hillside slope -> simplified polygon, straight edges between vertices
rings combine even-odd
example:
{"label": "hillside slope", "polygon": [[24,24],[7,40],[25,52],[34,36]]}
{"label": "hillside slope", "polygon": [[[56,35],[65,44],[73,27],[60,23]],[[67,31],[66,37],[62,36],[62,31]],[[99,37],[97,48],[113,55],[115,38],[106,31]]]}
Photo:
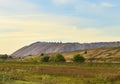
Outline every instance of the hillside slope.
{"label": "hillside slope", "polygon": [[26,46],[18,50],[12,54],[11,55],[11,56],[16,57],[23,57],[31,55],[41,55],[41,53],[46,53],[44,54],[52,53],[56,53],[60,52],[58,53],[70,51],[82,50],[89,49],[100,48],[111,47],[120,46],[120,42],[106,42],[92,43],[86,43],[82,44],[78,43],[56,43],[52,42],[54,43],[50,42],[51,43],[45,42],[38,42],[34,43],[28,46]]}
{"label": "hillside slope", "polygon": [[65,57],[65,58],[69,60],[76,54],[80,54],[86,58],[89,59],[91,58],[96,59],[106,59],[119,60],[120,62],[120,47],[108,47],[106,48],[99,48],[95,49],[81,50],[74,51],[70,52],[66,52],[62,53]]}

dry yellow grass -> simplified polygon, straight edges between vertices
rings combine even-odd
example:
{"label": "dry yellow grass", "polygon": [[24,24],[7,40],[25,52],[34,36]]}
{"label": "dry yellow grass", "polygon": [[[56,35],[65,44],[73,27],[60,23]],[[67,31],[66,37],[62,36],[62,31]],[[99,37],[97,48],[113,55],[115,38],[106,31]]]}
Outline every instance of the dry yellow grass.
{"label": "dry yellow grass", "polygon": [[[89,58],[87,59],[92,58],[104,58],[102,59],[111,58],[115,58],[113,59],[117,58],[115,59],[120,58],[120,47],[110,47],[108,48],[99,48],[95,49],[83,50],[68,52],[62,53],[65,57],[66,59],[71,60],[69,59],[74,58],[72,57],[76,54],[80,54],[86,58]],[[87,50],[87,54],[86,52]]]}

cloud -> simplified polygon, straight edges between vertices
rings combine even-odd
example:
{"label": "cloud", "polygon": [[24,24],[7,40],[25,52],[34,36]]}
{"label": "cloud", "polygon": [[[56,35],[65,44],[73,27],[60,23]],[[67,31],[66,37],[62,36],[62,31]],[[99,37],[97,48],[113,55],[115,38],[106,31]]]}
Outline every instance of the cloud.
{"label": "cloud", "polygon": [[54,26],[57,30],[58,28],[57,29],[58,25],[67,25],[71,26],[69,25],[74,26],[72,25],[77,26],[88,24],[87,25],[95,24],[96,22],[96,20],[79,17],[68,16],[58,15],[60,16],[54,15],[53,15],[42,13],[44,14],[35,14],[37,15],[33,14],[34,15],[30,14],[30,15],[28,14],[24,15],[8,16],[1,16],[0,19],[0,27],[3,28],[12,29],[10,28],[14,29],[12,28],[16,29],[17,28],[27,29],[25,28],[30,29],[33,27],[38,28],[45,28],[43,29],[47,28],[50,28]]}
{"label": "cloud", "polygon": [[[7,9],[12,9],[12,8],[16,9],[14,8],[19,9],[20,7],[20,9],[24,8],[22,9],[27,9],[36,8],[36,5],[32,3],[27,1],[28,0],[0,0],[0,6]],[[13,3],[14,3],[14,4],[13,5]]]}
{"label": "cloud", "polygon": [[101,5],[102,7],[106,7],[111,8],[112,7],[116,7],[116,5],[106,2],[102,2]]}
{"label": "cloud", "polygon": [[54,4],[59,5],[69,4],[73,2],[75,0],[52,0]]}
{"label": "cloud", "polygon": [[33,3],[29,1],[29,2],[26,0],[0,0],[0,15],[10,15],[14,14],[14,15],[19,13],[24,14],[22,13],[27,13],[34,12],[38,9],[40,9],[40,5],[39,7],[38,5]]}
{"label": "cloud", "polygon": [[[112,4],[111,2],[103,2],[103,1],[100,1],[100,2],[92,2],[92,1],[91,2],[86,0],[81,0],[79,2],[74,4],[74,7],[75,7],[76,11],[77,11],[84,14],[84,13],[91,14],[91,15],[102,15],[105,14],[106,15],[106,14],[109,14],[110,10],[109,9],[111,9],[111,8],[116,8],[118,6],[114,4]],[[105,14],[106,13],[106,14]]]}

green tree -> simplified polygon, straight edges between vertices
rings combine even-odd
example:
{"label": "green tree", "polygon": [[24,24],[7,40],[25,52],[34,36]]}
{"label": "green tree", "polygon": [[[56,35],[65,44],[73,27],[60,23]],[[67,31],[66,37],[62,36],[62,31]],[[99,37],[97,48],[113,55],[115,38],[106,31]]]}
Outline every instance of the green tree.
{"label": "green tree", "polygon": [[54,55],[56,56],[51,56],[49,59],[50,62],[65,62],[66,61],[63,55],[58,53],[59,54]]}
{"label": "green tree", "polygon": [[51,62],[55,62],[55,56],[50,56],[49,61]]}
{"label": "green tree", "polygon": [[66,61],[63,55],[58,53],[58,55],[57,53],[54,60],[56,61],[54,62],[65,62]]}
{"label": "green tree", "polygon": [[74,55],[74,56],[72,60],[74,62],[84,62],[85,60],[85,58],[79,54],[78,54]]}
{"label": "green tree", "polygon": [[41,58],[40,56],[40,61],[43,62],[49,62],[49,58],[51,57],[48,56],[42,56]]}

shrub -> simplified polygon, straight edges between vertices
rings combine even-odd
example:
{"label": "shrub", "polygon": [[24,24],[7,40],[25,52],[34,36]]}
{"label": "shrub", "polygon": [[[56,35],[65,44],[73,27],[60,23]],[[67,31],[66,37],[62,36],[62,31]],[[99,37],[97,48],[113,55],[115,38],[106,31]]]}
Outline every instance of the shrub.
{"label": "shrub", "polygon": [[49,61],[54,62],[65,62],[66,61],[63,55],[61,54],[56,54],[55,56],[51,56],[49,59]]}
{"label": "shrub", "polygon": [[56,54],[55,59],[54,58],[55,62],[65,62],[66,61],[63,55],[61,54]]}
{"label": "shrub", "polygon": [[42,56],[44,57],[40,57],[40,61],[43,62],[48,62],[49,60],[49,56]]}
{"label": "shrub", "polygon": [[9,59],[13,59],[13,57],[11,56],[9,56]]}
{"label": "shrub", "polygon": [[84,62],[85,60],[85,58],[79,54],[78,54],[74,55],[74,56],[72,60],[74,62]]}
{"label": "shrub", "polygon": [[55,62],[55,56],[50,56],[49,61],[51,62]]}
{"label": "shrub", "polygon": [[33,56],[31,54],[28,56]]}
{"label": "shrub", "polygon": [[44,52],[43,54],[42,52],[40,56],[44,56]]}
{"label": "shrub", "polygon": [[86,49],[84,53],[85,54],[87,54],[88,53]]}

